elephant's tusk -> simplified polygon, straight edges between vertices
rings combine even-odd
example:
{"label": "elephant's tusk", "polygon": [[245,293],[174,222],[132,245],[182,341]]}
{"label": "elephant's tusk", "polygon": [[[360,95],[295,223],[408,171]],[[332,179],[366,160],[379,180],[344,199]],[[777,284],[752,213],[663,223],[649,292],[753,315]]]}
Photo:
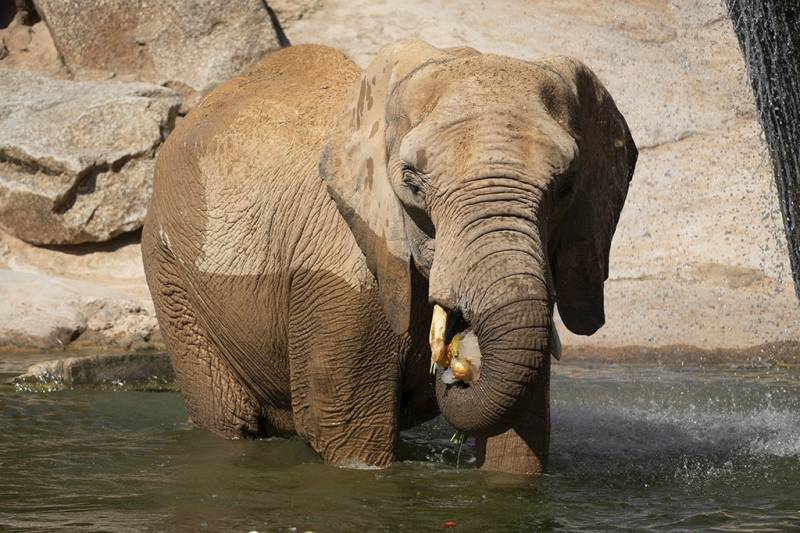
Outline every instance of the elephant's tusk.
{"label": "elephant's tusk", "polygon": [[549,344],[551,354],[556,360],[560,360],[561,356],[561,343],[555,325],[551,325],[550,331]]}
{"label": "elephant's tusk", "polygon": [[436,365],[447,368],[450,362],[447,347],[445,343],[445,337],[448,317],[447,312],[439,305],[435,304],[433,310],[429,339],[431,351],[431,373],[435,372]]}
{"label": "elephant's tusk", "polygon": [[477,377],[480,366],[481,354],[476,335],[470,330],[464,331],[457,334],[451,339],[449,346],[445,344],[448,319],[447,311],[438,305],[434,305],[429,338],[431,350],[431,365],[430,370],[433,375],[436,369],[444,370],[451,369],[447,375],[449,380],[469,382]]}

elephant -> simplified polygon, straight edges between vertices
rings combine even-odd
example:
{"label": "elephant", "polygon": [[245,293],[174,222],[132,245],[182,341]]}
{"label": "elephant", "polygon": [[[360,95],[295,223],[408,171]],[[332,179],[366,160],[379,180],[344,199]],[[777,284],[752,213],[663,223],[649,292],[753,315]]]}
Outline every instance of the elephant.
{"label": "elephant", "polygon": [[[169,135],[157,159],[152,195],[142,233],[143,261],[158,320],[192,423],[229,438],[298,436],[329,465],[386,467],[397,459],[399,432],[442,414],[455,429],[476,438],[477,465],[491,471],[537,475],[546,467],[550,434],[549,387],[554,305],[568,330],[588,336],[604,324],[603,285],[608,276],[609,248],[639,154],[624,118],[598,77],[579,60],[558,56],[530,62],[462,47],[441,49],[415,39],[384,46],[364,71],[339,50],[319,45],[297,45],[282,49],[211,92]],[[437,306],[448,317],[448,339],[468,329],[476,334],[482,358],[479,373],[472,381],[444,381],[442,368],[431,374],[429,330]]]}

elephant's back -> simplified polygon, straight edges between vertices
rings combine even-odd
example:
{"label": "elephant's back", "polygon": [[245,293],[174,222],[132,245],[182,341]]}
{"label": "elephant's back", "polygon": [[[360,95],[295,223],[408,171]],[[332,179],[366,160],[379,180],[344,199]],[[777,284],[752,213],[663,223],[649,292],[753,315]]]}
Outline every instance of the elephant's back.
{"label": "elephant's back", "polygon": [[230,154],[230,142],[239,142],[240,151],[260,146],[264,150],[284,148],[287,142],[296,149],[311,148],[318,144],[331,128],[333,120],[343,106],[344,94],[360,74],[362,70],[341,52],[329,47],[317,45],[300,45],[286,48],[268,56],[241,75],[222,84],[213,91],[187,116],[181,129],[188,138],[200,143],[207,154],[212,154],[220,150]]}
{"label": "elephant's back", "polygon": [[323,186],[318,176],[317,166],[322,145],[344,103],[348,89],[360,74],[360,68],[338,50],[318,45],[298,45],[273,53],[241,75],[222,84],[209,94],[179,125],[166,141],[157,161],[152,209],[157,213],[162,225],[178,229],[187,242],[181,252],[193,255],[185,258],[203,270],[217,274],[252,274],[263,270],[260,254],[253,248],[268,242],[290,242],[296,237],[290,233],[296,225],[282,219],[307,210]]}

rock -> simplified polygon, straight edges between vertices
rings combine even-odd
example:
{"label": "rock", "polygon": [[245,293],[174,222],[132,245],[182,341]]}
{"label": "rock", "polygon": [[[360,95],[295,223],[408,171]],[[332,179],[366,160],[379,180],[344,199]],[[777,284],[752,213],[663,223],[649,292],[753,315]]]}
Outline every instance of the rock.
{"label": "rock", "polygon": [[700,27],[707,26],[723,21],[727,21],[728,16],[723,1],[697,0],[668,0],[668,4],[671,12],[679,21],[679,22],[688,26]]}
{"label": "rock", "polygon": [[93,241],[103,241],[141,226],[150,194],[155,153],[172,127],[179,103],[177,95],[169,89],[142,83],[89,83],[48,79],[28,72],[0,69],[0,92],[5,96],[0,103],[0,227],[19,238],[35,244],[72,244]]}
{"label": "rock", "polygon": [[[49,27],[58,50],[66,65],[74,72],[85,70],[102,70],[160,83],[179,82],[203,93],[217,84],[237,74],[267,53],[279,48],[276,32],[263,0],[209,0],[199,3],[194,0],[169,0],[165,2],[89,0],[36,0],[36,6]],[[301,16],[317,4],[319,0],[282,0],[272,7],[283,23]]]}
{"label": "rock", "polygon": [[0,350],[37,350],[46,349],[93,350],[163,349],[143,269],[138,233],[124,234],[109,242],[45,247],[34,246],[0,231],[0,270],[0,301]]}
{"label": "rock", "polygon": [[112,287],[133,296],[140,297],[146,302],[148,294],[141,256],[140,236],[138,232],[125,233],[108,242],[43,247],[31,245],[0,230],[0,268],[15,271],[42,274],[49,276],[73,279]]}
{"label": "rock", "polygon": [[174,381],[174,372],[168,356],[162,353],[136,353],[117,355],[100,355],[68,358],[37,363],[29,367],[25,373],[13,379],[13,383],[19,385],[42,384],[50,384],[70,386],[101,385],[131,385],[156,384],[165,385]]}
{"label": "rock", "polygon": [[138,298],[111,287],[89,282],[48,276],[41,274],[0,269],[0,347],[5,350],[90,349],[136,350],[162,348],[152,303],[146,298]]}
{"label": "rock", "polygon": [[[37,71],[51,77],[66,78],[69,74],[60,59],[49,32],[44,22],[40,20],[30,26],[21,24],[16,18],[7,28],[0,29],[0,40],[3,44],[0,48],[0,68],[11,68]],[[1,52],[4,47],[5,53]]]}
{"label": "rock", "polygon": [[292,27],[294,22],[303,18],[317,11],[321,6],[321,0],[270,0],[267,3],[277,16],[281,25],[284,29]]}

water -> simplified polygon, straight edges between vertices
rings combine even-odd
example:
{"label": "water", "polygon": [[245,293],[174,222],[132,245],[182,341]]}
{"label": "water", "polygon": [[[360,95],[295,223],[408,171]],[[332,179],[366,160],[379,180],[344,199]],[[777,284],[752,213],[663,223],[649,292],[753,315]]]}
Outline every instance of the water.
{"label": "water", "polygon": [[[538,480],[480,472],[474,468],[474,448],[468,439],[456,469],[456,451],[448,441],[453,431],[440,419],[403,435],[401,462],[386,470],[348,470],[322,465],[303,443],[291,440],[227,441],[189,426],[179,394],[112,391],[17,392],[11,387],[0,388],[0,530],[21,531],[441,531],[444,521],[455,520],[460,531],[655,529],[660,530],[712,529],[730,531],[800,529],[800,371],[793,369],[676,368],[580,363],[556,364],[552,388],[553,410],[552,458],[549,473]],[[11,373],[7,362],[0,372]]]}

